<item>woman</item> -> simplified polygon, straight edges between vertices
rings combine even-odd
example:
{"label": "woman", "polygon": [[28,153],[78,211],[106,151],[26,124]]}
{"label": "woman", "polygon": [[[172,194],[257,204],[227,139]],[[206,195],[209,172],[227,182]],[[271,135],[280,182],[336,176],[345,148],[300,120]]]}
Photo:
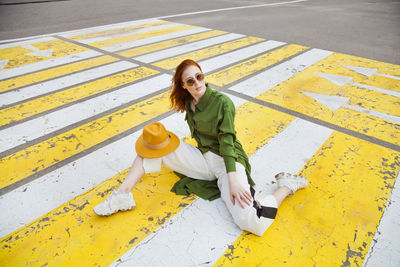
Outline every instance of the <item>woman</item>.
{"label": "woman", "polygon": [[293,194],[298,189],[306,187],[308,183],[304,177],[283,173],[277,174],[278,188],[273,194],[261,198],[254,195],[254,189],[249,185],[253,183],[250,177],[250,166],[248,158],[236,136],[234,125],[235,108],[231,100],[225,95],[210,88],[205,82],[201,67],[194,61],[188,59],[179,64],[176,68],[172,83],[171,102],[173,108],[180,112],[186,112],[185,119],[189,126],[192,136],[197,142],[197,148],[179,140],[173,133],[167,132],[162,124],[154,123],[145,127],[142,135],[136,143],[137,156],[129,173],[120,187],[111,194],[105,201],[94,208],[97,215],[109,215],[121,210],[129,210],[135,206],[131,190],[144,174],[161,170],[161,163],[173,170],[193,178],[203,180],[217,180],[218,185],[221,195],[236,224],[242,229],[260,236],[264,233],[274,220],[278,207],[287,196]]}

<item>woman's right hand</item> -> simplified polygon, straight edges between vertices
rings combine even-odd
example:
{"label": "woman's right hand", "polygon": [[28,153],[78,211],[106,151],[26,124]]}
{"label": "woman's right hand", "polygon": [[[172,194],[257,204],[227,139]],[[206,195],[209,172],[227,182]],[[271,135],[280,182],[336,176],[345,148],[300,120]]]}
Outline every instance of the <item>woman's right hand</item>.
{"label": "woman's right hand", "polygon": [[228,178],[230,190],[230,197],[233,205],[235,205],[236,200],[242,208],[246,207],[243,205],[247,205],[250,206],[252,202],[252,197],[250,193],[242,187],[240,183],[239,184],[236,178],[236,172],[229,172],[228,174]]}

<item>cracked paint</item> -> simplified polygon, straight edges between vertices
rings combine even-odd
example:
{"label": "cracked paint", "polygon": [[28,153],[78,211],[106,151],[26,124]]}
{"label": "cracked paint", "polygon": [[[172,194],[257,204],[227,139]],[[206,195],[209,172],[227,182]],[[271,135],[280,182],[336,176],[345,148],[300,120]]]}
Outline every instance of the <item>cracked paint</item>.
{"label": "cracked paint", "polygon": [[[9,237],[9,242],[5,241],[7,237],[0,242],[10,247],[7,251],[0,252],[0,262],[5,258],[12,257],[27,263],[34,261],[45,262],[60,262],[73,264],[74,260],[79,259],[75,255],[89,255],[86,261],[93,265],[107,265],[125,253],[128,249],[137,244],[150,233],[162,226],[180,210],[185,207],[195,199],[195,195],[183,196],[178,196],[169,191],[178,178],[164,169],[160,174],[147,175],[137,185],[132,192],[138,205],[133,212],[123,212],[106,218],[98,217],[93,213],[92,208],[110,194],[114,187],[118,185],[126,175],[128,170],[123,172],[55,210],[45,216],[50,219],[49,224],[42,222],[40,226],[46,224],[43,229],[37,227],[37,222],[28,225],[13,233]],[[240,133],[242,138],[246,138],[252,144],[244,148],[250,153],[254,153],[255,149],[265,143],[276,134],[276,127],[281,127],[283,123],[289,124],[294,117],[283,114],[283,118],[279,116],[279,112],[254,104],[250,103],[238,108],[237,117],[237,123],[249,130]],[[248,112],[259,112],[272,118],[261,123],[257,120],[248,120]],[[165,103],[167,109],[168,94],[163,94],[145,103],[158,103],[153,107],[160,109],[159,103]],[[57,244],[67,235],[65,228],[69,228],[71,242],[65,245],[62,250]],[[122,121],[124,125],[129,121],[137,119],[138,115],[132,115],[129,119]],[[23,232],[23,238],[14,241],[15,236],[20,236]],[[133,244],[129,245],[133,237],[137,237]],[[116,122],[117,115],[113,117],[112,123]],[[117,114],[129,114],[122,110]],[[87,248],[84,244],[93,244]],[[109,138],[110,134],[102,134]],[[108,116],[103,119],[108,122]],[[28,254],[24,249],[30,250]],[[110,237],[116,238],[110,241]],[[84,143],[81,137],[80,142]]]}
{"label": "cracked paint", "polygon": [[[399,168],[399,154],[350,138],[344,138],[339,134],[335,134],[317,156],[303,160],[309,164],[301,171],[312,180],[309,189],[313,194],[301,193],[297,198],[290,198],[279,212],[278,217],[266,240],[244,233],[239,241],[229,246],[225,258],[236,265],[244,256],[263,265],[273,263],[277,265],[288,264],[295,258],[302,260],[303,255],[312,255],[311,261],[331,264],[327,260],[337,256],[337,265],[361,264],[364,256],[373,239],[377,222],[384,210]],[[93,206],[102,201],[123,180],[126,170],[6,237],[1,240],[0,263],[11,257],[21,264],[44,265],[62,263],[66,265],[86,264],[95,265],[107,265],[138,243],[160,226],[165,226],[169,219],[195,199],[194,195],[183,197],[172,194],[169,190],[178,177],[163,168],[161,174],[146,176],[134,191],[135,198],[140,205],[132,212],[124,212],[108,218],[99,218],[92,213]],[[10,177],[11,183],[40,171],[90,147],[115,135],[163,112],[166,98],[164,94],[83,126],[78,130],[58,136],[10,156],[14,163],[5,166],[5,170],[14,172]],[[248,141],[244,146],[247,153],[253,153],[290,123],[294,117],[249,103],[237,109],[237,126],[239,139]],[[105,85],[102,91],[97,91],[102,84],[92,84],[95,89],[84,86],[67,94],[60,94],[55,98],[38,98],[36,103],[28,101],[14,107],[15,114],[8,110],[10,122],[15,122],[89,96],[102,93],[114,87],[128,84],[133,75],[127,71],[108,78],[112,85]],[[361,132],[393,141],[399,140],[398,125],[364,115],[345,111],[342,115],[326,112],[327,118],[348,128],[356,127]],[[362,107],[389,112],[398,112],[398,101],[385,97],[382,104],[380,94],[370,94],[364,89],[349,86],[334,90],[337,96],[348,96],[350,90],[364,95],[354,94],[349,103]],[[126,41],[196,27],[185,25],[169,29],[93,43],[99,47],[116,44]],[[366,78],[359,75],[354,78],[356,82],[397,90],[399,86],[386,78],[374,76]],[[271,90],[271,96],[279,96],[285,105],[294,100],[302,103],[294,91],[282,96],[279,87]],[[399,76],[398,70],[389,64],[380,64],[379,71]],[[189,54],[199,58],[208,56],[216,52],[208,48],[199,53]],[[304,105],[311,116],[318,117],[324,109],[319,107],[315,110]],[[254,121],[254,113],[269,117],[267,124]],[[368,199],[346,198],[351,189]],[[249,74],[254,69],[239,72],[231,77],[237,80]],[[336,69],[324,60],[319,66],[331,71]],[[243,64],[250,69],[258,61],[254,58]],[[299,79],[297,86],[303,89],[309,81]],[[278,86],[295,88],[290,81],[285,81]],[[9,80],[9,86],[16,88],[18,80]],[[233,49],[219,44],[212,49]],[[348,63],[338,55],[334,62]],[[142,121],[130,124],[135,117],[141,117]],[[357,125],[357,121],[367,121],[364,126]],[[8,158],[4,157],[0,162],[0,168]],[[351,59],[362,65],[366,61]],[[85,260],[76,255],[87,254]],[[43,76],[33,76],[38,82]],[[127,128],[121,128],[120,124],[129,124]],[[315,246],[309,241],[321,241]],[[277,248],[277,253],[265,253]],[[18,64],[29,64],[22,59]],[[289,220],[294,213],[296,220]],[[348,74],[341,69],[339,74]],[[334,209],[338,214],[329,214]],[[46,106],[53,102],[57,106]],[[356,147],[349,143],[360,143]],[[119,34],[115,31],[106,34]],[[366,191],[358,192],[359,187]],[[331,93],[331,87],[325,90]],[[387,128],[395,130],[386,132]],[[82,92],[89,93],[85,97]],[[39,47],[45,49],[51,46]]]}
{"label": "cracked paint", "polygon": [[227,42],[222,44],[218,44],[210,47],[205,48],[192,52],[187,53],[174,57],[164,60],[159,61],[152,64],[153,65],[167,70],[175,68],[179,63],[188,58],[197,61],[231,51],[238,48],[244,47],[248,45],[257,43],[263,41],[264,39],[256,37],[246,37],[236,40]]}
{"label": "cracked paint", "polygon": [[158,21],[156,22],[148,23],[125,27],[95,32],[71,37],[72,40],[79,40],[93,38],[107,36],[111,36],[122,33],[128,33],[130,32],[135,33],[137,30],[146,28],[151,27],[163,25],[171,24],[171,22],[163,21]]}
{"label": "cracked paint", "polygon": [[251,59],[222,70],[211,74],[206,76],[207,82],[220,86],[225,86],[235,81],[248,76],[256,72],[266,68],[274,64],[287,58],[303,51],[308,48],[303,46],[297,45],[288,45],[273,51],[272,51]]}
{"label": "cracked paint", "polygon": [[[278,266],[284,265],[325,266],[338,266],[361,265],[365,258],[369,248],[373,243],[373,237],[391,193],[391,188],[385,187],[386,182],[392,187],[400,168],[400,162],[399,153],[335,131],[321,148],[309,161],[300,173],[309,179],[310,183],[308,187],[296,193],[294,197],[286,199],[279,208],[276,220],[262,237],[244,233],[231,245],[236,248],[233,254],[228,253],[234,266],[253,265]],[[222,257],[215,264],[219,266],[226,264],[229,259]],[[250,253],[245,252],[250,247]]]}
{"label": "cracked paint", "polygon": [[91,59],[84,60],[77,62],[71,63],[57,67],[24,75],[19,77],[11,78],[0,81],[0,92],[4,92],[16,89],[20,87],[26,86],[34,84],[66,75],[81,71],[106,64],[118,61],[119,59],[109,56],[101,56]]}
{"label": "cracked paint", "polygon": [[350,97],[350,99],[346,104],[365,108],[369,110],[400,117],[400,111],[398,98],[394,96],[371,90],[351,84],[346,84],[342,86],[337,85],[315,74],[320,73],[351,77],[355,83],[363,84],[368,86],[372,86],[395,92],[399,92],[400,88],[400,81],[398,80],[376,75],[369,77],[355,73],[342,65],[373,67],[378,68],[379,72],[395,76],[400,77],[400,67],[397,65],[369,60],[337,53],[333,54],[303,71],[256,97],[257,98],[307,115],[330,123],[398,145],[400,145],[400,125],[368,114],[350,109],[346,107],[340,107],[338,110],[334,111],[310,97],[307,96],[301,92],[311,92],[324,95]]}
{"label": "cracked paint", "polygon": [[226,32],[217,30],[213,30],[211,31],[204,32],[197,34],[191,35],[160,42],[158,43],[135,48],[120,52],[117,52],[119,55],[127,57],[132,57],[152,52],[159,50],[164,49],[186,43],[201,40],[212,37],[218,36],[224,34],[226,34]]}
{"label": "cracked paint", "polygon": [[[194,197],[184,197],[176,195],[170,192],[171,185],[179,178],[172,173],[163,168],[162,173],[155,175],[146,175],[134,191],[136,201],[140,203],[133,212],[129,211],[121,213],[108,217],[101,217],[94,214],[92,208],[108,196],[109,189],[117,186],[127,173],[128,169],[113,177],[96,187],[47,214],[1,240],[0,263],[12,258],[15,265],[28,264],[42,265],[46,263],[53,264],[60,262],[67,265],[84,264],[106,266],[135,245],[182,209],[179,204],[192,202]],[[152,198],[154,202],[150,203],[142,192],[145,187],[153,188]],[[153,204],[164,199],[165,205],[158,206]],[[83,254],[87,255],[83,258],[78,256]],[[147,220],[152,216],[154,220]]]}
{"label": "cracked paint", "polygon": [[[2,178],[0,182],[0,187],[4,187],[27,177],[51,166],[57,163],[108,139],[137,125],[166,112],[169,110],[168,93],[164,93],[149,99],[113,113],[97,120],[86,124],[27,148],[0,159],[0,173],[2,173]],[[146,115],[141,115],[139,111],[145,111]],[[109,116],[113,117],[113,121],[109,122]],[[151,105],[156,102],[158,105]]]}
{"label": "cracked paint", "polygon": [[44,112],[75,102],[94,95],[106,92],[111,89],[115,88],[119,86],[126,85],[137,80],[156,74],[160,72],[144,67],[139,67],[117,74],[98,79],[94,81],[80,85],[48,95],[29,100],[23,103],[5,108],[0,110],[0,116],[2,119],[0,122],[0,126],[19,121]]}
{"label": "cracked paint", "polygon": [[33,44],[34,47],[41,50],[53,49],[51,57],[44,57],[29,55],[26,53],[31,53],[32,51],[23,47],[19,46],[8,48],[0,49],[0,60],[8,59],[9,60],[3,69],[9,69],[30,64],[38,62],[45,60],[56,58],[68,55],[74,54],[89,50],[87,48],[57,39]]}
{"label": "cracked paint", "polygon": [[114,45],[126,42],[128,42],[141,39],[159,35],[164,34],[180,31],[192,29],[198,27],[187,25],[179,25],[181,26],[177,26],[165,29],[158,30],[154,30],[149,32],[140,33],[131,35],[118,37],[109,39],[102,41],[93,42],[89,43],[89,45],[100,48]]}

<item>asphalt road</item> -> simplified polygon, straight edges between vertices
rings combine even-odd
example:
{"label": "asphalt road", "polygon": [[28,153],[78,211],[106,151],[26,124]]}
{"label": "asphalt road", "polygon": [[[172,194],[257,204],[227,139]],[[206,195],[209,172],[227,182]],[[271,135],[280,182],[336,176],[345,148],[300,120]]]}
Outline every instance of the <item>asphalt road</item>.
{"label": "asphalt road", "polygon": [[[334,51],[396,64],[400,64],[400,0],[338,0],[334,1],[318,0],[306,0],[301,2],[279,5],[274,5],[176,16],[162,18],[167,20],[260,37]],[[161,0],[116,0],[112,1],[100,0],[75,0],[38,2],[26,0],[0,0],[0,40],[4,40],[59,32],[140,19],[211,10],[283,2],[276,0],[205,0],[201,1]]]}

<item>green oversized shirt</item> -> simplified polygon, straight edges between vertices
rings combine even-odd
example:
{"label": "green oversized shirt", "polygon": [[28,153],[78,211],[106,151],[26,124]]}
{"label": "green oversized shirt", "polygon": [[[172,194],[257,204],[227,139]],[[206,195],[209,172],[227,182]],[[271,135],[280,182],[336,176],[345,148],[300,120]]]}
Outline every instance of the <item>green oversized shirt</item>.
{"label": "green oversized shirt", "polygon": [[236,136],[235,125],[234,127],[235,107],[232,101],[229,97],[222,93],[212,89],[207,84],[206,92],[196,105],[194,113],[190,107],[190,99],[186,103],[186,115],[185,119],[189,126],[192,136],[197,142],[199,150],[203,153],[210,151],[223,157],[227,172],[231,172],[236,171],[236,162],[241,163],[245,168],[251,183],[254,184],[250,177],[251,169],[248,158]]}

